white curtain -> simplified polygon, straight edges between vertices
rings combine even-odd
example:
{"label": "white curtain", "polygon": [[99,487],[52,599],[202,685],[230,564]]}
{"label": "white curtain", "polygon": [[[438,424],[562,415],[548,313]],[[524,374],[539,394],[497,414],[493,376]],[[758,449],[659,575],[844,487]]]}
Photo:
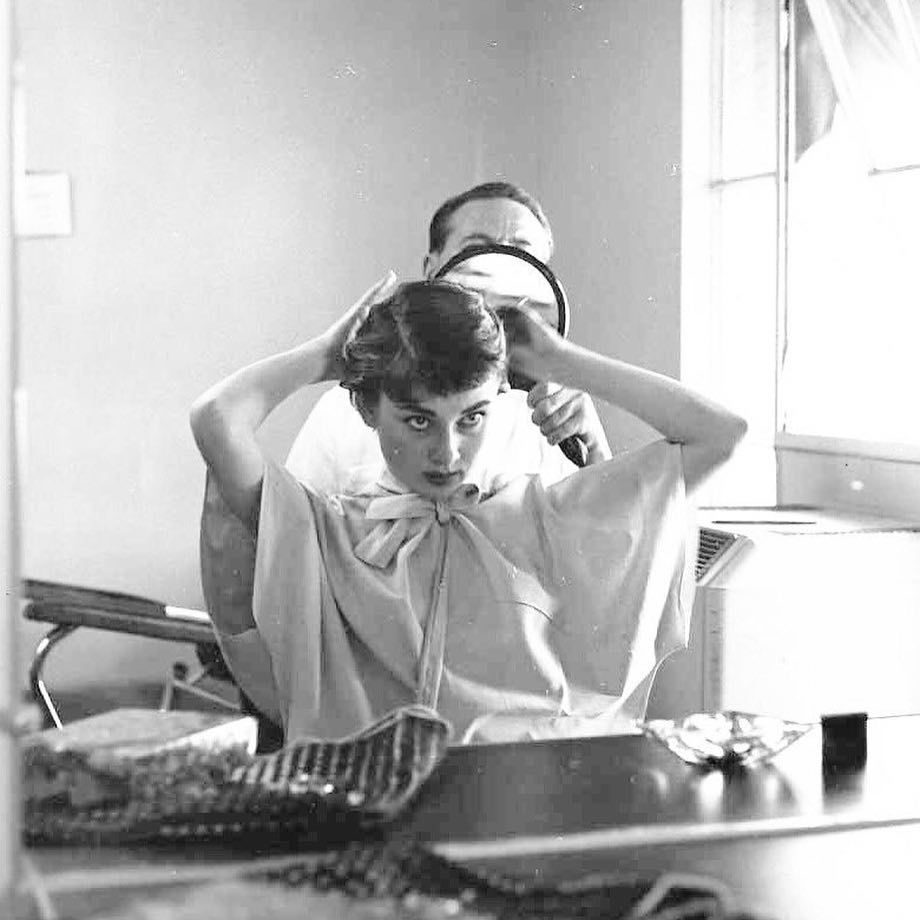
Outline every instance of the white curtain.
{"label": "white curtain", "polygon": [[920,164],[920,0],[795,0],[795,61],[796,153],[798,157],[830,129],[837,106],[842,108],[856,131],[863,153],[871,168],[887,169]]}

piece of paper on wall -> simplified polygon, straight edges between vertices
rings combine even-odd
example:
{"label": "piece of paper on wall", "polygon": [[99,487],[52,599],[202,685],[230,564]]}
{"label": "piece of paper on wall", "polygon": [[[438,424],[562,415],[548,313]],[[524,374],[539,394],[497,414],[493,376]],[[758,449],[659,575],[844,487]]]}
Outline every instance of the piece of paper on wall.
{"label": "piece of paper on wall", "polygon": [[21,177],[16,196],[15,229],[17,237],[68,236],[72,234],[72,201],[70,176],[66,173],[50,172],[28,172]]}

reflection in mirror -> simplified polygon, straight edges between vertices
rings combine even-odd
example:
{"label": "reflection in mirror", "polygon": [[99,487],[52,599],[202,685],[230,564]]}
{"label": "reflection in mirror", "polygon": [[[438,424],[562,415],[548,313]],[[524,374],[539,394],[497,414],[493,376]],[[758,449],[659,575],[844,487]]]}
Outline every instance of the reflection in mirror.
{"label": "reflection in mirror", "polygon": [[[159,613],[202,607],[197,547],[203,468],[187,430],[188,404],[229,370],[317,335],[388,266],[413,279],[427,251],[425,228],[437,203],[477,182],[502,176],[535,192],[551,218],[556,245],[552,263],[576,308],[572,340],[675,376],[688,370],[687,308],[711,309],[712,279],[703,271],[703,294],[681,312],[681,264],[706,234],[689,233],[681,246],[681,188],[718,199],[726,217],[716,257],[727,303],[717,345],[703,337],[702,364],[717,353],[728,389],[773,378],[774,342],[774,64],[760,42],[773,34],[751,24],[773,5],[717,4],[725,15],[725,123],[710,131],[708,90],[682,84],[680,63],[689,50],[713,73],[711,35],[690,43],[679,0],[505,4],[484,0],[396,0],[381,5],[357,0],[191,0],[178,4],[131,0],[31,0],[18,4],[16,30],[24,93],[23,151],[46,221],[18,247],[23,437],[22,492],[22,575],[153,598]],[[901,627],[916,629],[916,585],[901,593],[903,571],[919,567],[902,530],[879,579],[869,572],[857,597],[839,573],[867,572],[865,558],[822,552],[819,591],[799,593],[797,578],[776,585],[776,572],[800,566],[803,584],[816,577],[784,524],[756,511],[711,522],[785,551],[746,556],[747,583],[710,580],[694,619],[703,637],[745,618],[760,630],[731,635],[746,657],[755,645],[757,666],[731,672],[741,688],[763,690],[762,662],[786,662],[789,671],[773,673],[784,704],[796,702],[819,661],[834,659],[835,679],[864,707],[866,686],[853,683],[849,659],[866,660],[866,611],[882,611],[896,590]],[[91,689],[107,706],[131,704],[138,682],[152,685],[154,703],[177,658],[197,665],[192,645],[81,628],[51,654],[45,676],[75,716]],[[903,702],[916,693],[915,648],[878,630],[884,679],[871,686]],[[270,419],[263,440],[282,459],[319,393],[296,396]],[[633,448],[650,436],[633,418],[600,408],[614,448]],[[25,689],[25,665],[49,624],[20,621],[21,665],[9,674]],[[717,156],[725,174],[709,175],[713,135],[757,152],[752,164]],[[750,386],[758,402],[766,391],[765,468],[773,485],[773,396],[769,386]],[[704,782],[697,805],[700,818],[721,816],[725,790]],[[706,141],[699,171],[682,159],[682,143],[697,128]],[[815,628],[806,644],[799,631],[815,611],[830,609],[835,629]],[[7,869],[14,824],[0,819],[0,869]],[[643,794],[660,801],[668,791],[653,770]],[[811,523],[839,535],[841,520],[831,514]],[[853,614],[844,640],[837,628],[844,608]],[[683,678],[668,687],[687,705]],[[681,124],[681,91],[693,116]],[[849,469],[853,490],[869,479]],[[3,563],[16,558],[16,533]],[[837,586],[830,605],[824,584]]]}
{"label": "reflection in mirror", "polygon": [[[19,610],[18,597],[18,520],[13,409],[17,367],[15,344],[17,335],[16,300],[13,282],[12,175],[12,64],[9,40],[0,42],[0,162],[7,166],[0,177],[0,358],[0,916],[13,916],[13,900],[18,871],[19,793],[18,749],[13,741],[19,703],[17,647]],[[0,36],[8,36],[11,22],[10,2],[3,0],[0,4]]]}
{"label": "reflection in mirror", "polygon": [[[197,545],[203,470],[187,428],[191,399],[229,370],[318,333],[390,265],[404,278],[418,277],[430,214],[441,200],[477,182],[503,176],[537,193],[552,221],[556,243],[553,265],[580,309],[571,336],[629,360],[673,374],[679,371],[679,314],[680,2],[558,5],[550,0],[499,10],[486,0],[370,5],[352,0],[313,0],[306,4],[244,0],[192,0],[177,17],[159,3],[33,0],[17,10],[19,50],[24,73],[26,165],[30,173],[68,178],[70,231],[21,240],[18,268],[23,311],[21,368],[26,398],[23,573],[27,577],[125,592],[183,608],[202,608]],[[62,697],[85,686],[147,681],[155,701],[175,659],[198,665],[190,646],[81,628],[48,655],[45,678]],[[291,400],[269,421],[264,440],[282,458],[318,393],[311,390]],[[631,417],[612,411],[603,417],[618,448],[643,443],[649,433]],[[21,630],[24,663],[48,625],[29,622]],[[414,36],[410,56],[386,36]]]}

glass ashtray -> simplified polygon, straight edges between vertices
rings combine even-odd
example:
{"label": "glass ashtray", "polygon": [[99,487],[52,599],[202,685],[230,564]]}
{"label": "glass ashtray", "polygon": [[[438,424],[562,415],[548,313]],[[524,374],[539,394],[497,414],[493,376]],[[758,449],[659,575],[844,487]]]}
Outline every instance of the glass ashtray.
{"label": "glass ashtray", "polygon": [[696,713],[679,720],[656,719],[640,723],[643,733],[660,742],[687,763],[695,765],[717,766],[748,765],[760,762],[780,752],[812,728],[812,724],[792,722],[778,718],[735,711],[721,711],[712,713]]}

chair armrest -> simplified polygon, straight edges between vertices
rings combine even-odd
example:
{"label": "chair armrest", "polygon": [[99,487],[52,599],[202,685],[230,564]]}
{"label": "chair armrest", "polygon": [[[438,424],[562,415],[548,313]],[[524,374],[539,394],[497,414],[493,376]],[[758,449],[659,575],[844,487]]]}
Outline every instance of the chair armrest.
{"label": "chair armrest", "polygon": [[22,613],[28,620],[75,626],[81,626],[168,640],[215,646],[217,641],[210,625],[168,616],[166,604],[140,596],[55,582],[28,579],[23,581],[22,594],[28,601]]}
{"label": "chair armrest", "polygon": [[141,596],[56,582],[31,579],[24,579],[22,583],[22,594],[25,599],[43,604],[47,603],[75,608],[88,607],[97,610],[107,610],[124,613],[130,612],[142,616],[165,616],[165,605],[158,601]]}

